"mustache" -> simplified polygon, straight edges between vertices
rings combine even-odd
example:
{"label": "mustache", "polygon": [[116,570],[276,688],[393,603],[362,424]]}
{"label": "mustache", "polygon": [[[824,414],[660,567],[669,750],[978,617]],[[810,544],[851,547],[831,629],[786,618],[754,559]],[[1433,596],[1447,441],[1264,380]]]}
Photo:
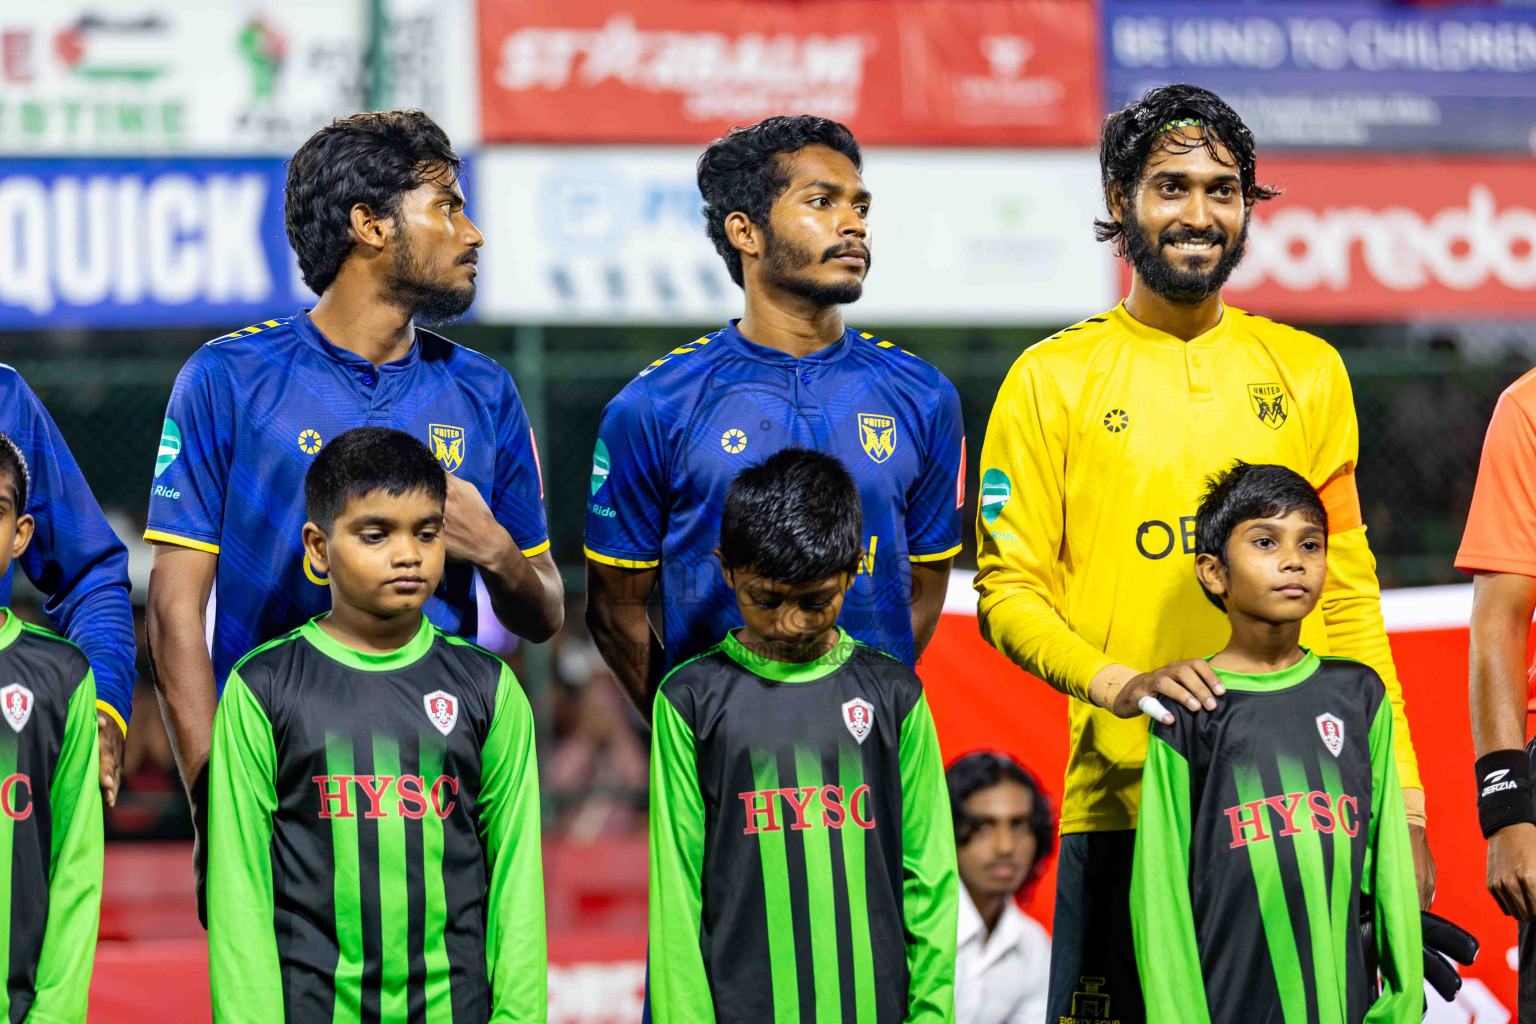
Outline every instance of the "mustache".
{"label": "mustache", "polygon": [[866,246],[855,244],[846,244],[830,247],[825,251],[822,258],[823,262],[845,256],[857,256],[863,258],[866,262],[867,268],[872,262],[870,252]]}
{"label": "mustache", "polygon": [[1167,229],[1159,235],[1159,244],[1163,245],[1184,242],[1207,242],[1224,245],[1228,239],[1227,234],[1219,229],[1213,228],[1202,231],[1197,231],[1190,229]]}
{"label": "mustache", "polygon": [[455,264],[468,264],[472,265],[477,264],[479,260],[478,249],[471,249],[456,260]]}

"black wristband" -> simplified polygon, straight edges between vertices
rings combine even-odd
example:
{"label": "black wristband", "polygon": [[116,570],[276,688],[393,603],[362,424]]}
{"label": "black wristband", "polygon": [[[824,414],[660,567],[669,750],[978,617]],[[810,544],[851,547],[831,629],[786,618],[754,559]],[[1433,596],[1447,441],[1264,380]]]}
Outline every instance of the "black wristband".
{"label": "black wristband", "polygon": [[1478,788],[1478,812],[1480,828],[1486,839],[1508,825],[1519,823],[1536,823],[1536,807],[1533,802],[1529,760],[1525,751],[1517,749],[1492,751],[1474,762]]}

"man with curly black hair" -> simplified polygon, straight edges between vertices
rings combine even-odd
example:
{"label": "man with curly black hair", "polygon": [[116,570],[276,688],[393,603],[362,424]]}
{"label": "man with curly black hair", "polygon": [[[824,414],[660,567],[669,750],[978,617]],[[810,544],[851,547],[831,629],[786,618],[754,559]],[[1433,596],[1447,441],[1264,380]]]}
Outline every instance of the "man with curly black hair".
{"label": "man with curly black hair", "polygon": [[1241,258],[1254,206],[1278,194],[1258,181],[1253,135],[1227,103],[1203,88],[1173,84],[1152,90],[1104,121],[1100,165],[1107,215],[1095,228],[1133,268],[1132,286],[1123,304],[1046,339],[1021,355],[999,391],[985,440],[979,522],[978,620],[984,637],[1014,662],[1070,696],[1071,747],[1063,804],[1048,1019],[1142,1021],[1141,993],[1131,943],[1128,899],[1141,778],[1151,714],[1171,722],[1159,699],[1213,711],[1225,690],[1204,658],[1223,645],[1230,627],[1194,580],[1195,511],[1204,477],[1237,459],[1292,468],[1319,491],[1330,521],[1327,588],[1301,631],[1308,649],[1365,662],[1383,679],[1393,706],[1396,752],[1423,904],[1433,896],[1434,870],[1425,835],[1424,802],[1355,484],[1358,432],[1349,379],[1338,353],[1320,338],[1223,304],[1220,290]]}
{"label": "man with curly black hair", "polygon": [[[863,182],[861,149],[846,126],[817,116],[776,116],[713,141],[697,163],[707,232],[745,297],[745,314],[716,332],[683,344],[649,364],[605,409],[596,443],[585,537],[588,571],[587,621],[601,652],[635,705],[648,716],[658,682],[667,670],[714,645],[742,620],[713,556],[725,494],[736,473],[789,446],[814,449],[838,456],[859,483],[864,515],[863,560],[841,620],[851,636],[912,665],[937,626],[953,557],[960,547],[964,439],[957,392],[939,371],[892,343],[844,326],[841,306],[859,299],[871,263],[870,192]],[[662,636],[655,636],[645,611],[656,586],[661,585]]]}
{"label": "man with curly black hair", "polygon": [[[563,618],[563,585],[549,552],[538,456],[527,416],[511,378],[498,363],[417,326],[449,322],[471,306],[482,235],[466,215],[459,160],[443,130],[419,110],[363,113],[331,122],[302,145],[289,164],[284,217],[303,278],[321,296],[314,308],[254,325],[216,339],[194,352],[177,378],[164,422],[145,538],[156,546],[147,607],[147,634],[157,685],[201,840],[204,784],[215,702],[234,663],[253,649],[329,608],[328,580],[307,561],[302,544],[305,472],[325,442],[350,429],[367,425],[401,429],[427,444],[449,475],[443,534],[449,565],[424,614],[443,631],[473,638],[477,633],[476,571],[485,583],[496,618],[511,631],[540,642],[558,630]],[[205,637],[206,609],[217,581],[211,657]]]}

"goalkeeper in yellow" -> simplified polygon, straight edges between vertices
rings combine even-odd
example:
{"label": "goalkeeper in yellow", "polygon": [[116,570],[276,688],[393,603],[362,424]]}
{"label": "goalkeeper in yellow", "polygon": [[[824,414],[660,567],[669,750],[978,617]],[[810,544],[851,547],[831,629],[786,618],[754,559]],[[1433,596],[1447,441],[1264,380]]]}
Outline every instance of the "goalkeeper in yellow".
{"label": "goalkeeper in yellow", "polygon": [[1242,257],[1252,206],[1278,193],[1256,183],[1253,135],[1228,105],[1204,88],[1176,85],[1157,88],[1105,120],[1100,167],[1109,217],[1095,226],[1135,270],[1130,293],[1121,305],[1050,337],[1021,354],[999,391],[985,440],[979,523],[979,624],[985,639],[1019,665],[1070,696],[1071,751],[1065,785],[1047,1020],[1051,1024],[1144,1021],[1128,904],[1140,782],[1151,714],[1167,715],[1157,700],[1214,710],[1224,691],[1205,659],[1225,645],[1229,623],[1205,597],[1194,574],[1195,514],[1204,479],[1237,459],[1289,466],[1319,490],[1330,520],[1327,583],[1318,607],[1304,622],[1300,643],[1318,654],[1347,656],[1370,666],[1384,680],[1393,708],[1396,753],[1422,905],[1433,896],[1434,868],[1426,840],[1423,793],[1383,620],[1373,558],[1367,546],[1354,477],[1359,441],[1350,384],[1338,352],[1312,335],[1224,305],[1219,290]]}

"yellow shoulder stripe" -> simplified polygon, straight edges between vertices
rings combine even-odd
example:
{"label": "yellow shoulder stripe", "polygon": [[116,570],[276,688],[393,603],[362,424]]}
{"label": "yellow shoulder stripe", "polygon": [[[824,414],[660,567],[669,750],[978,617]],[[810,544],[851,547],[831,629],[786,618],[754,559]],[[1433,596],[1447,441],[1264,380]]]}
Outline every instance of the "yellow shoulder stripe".
{"label": "yellow shoulder stripe", "polygon": [[649,364],[646,369],[648,371],[660,366],[669,361],[672,356],[690,353],[707,343],[710,339],[706,336],[698,339],[688,345],[677,348]]}
{"label": "yellow shoulder stripe", "polygon": [[258,324],[249,326],[229,333],[216,340],[230,339],[252,335],[259,333],[265,330],[278,325],[278,320],[269,320]]}

